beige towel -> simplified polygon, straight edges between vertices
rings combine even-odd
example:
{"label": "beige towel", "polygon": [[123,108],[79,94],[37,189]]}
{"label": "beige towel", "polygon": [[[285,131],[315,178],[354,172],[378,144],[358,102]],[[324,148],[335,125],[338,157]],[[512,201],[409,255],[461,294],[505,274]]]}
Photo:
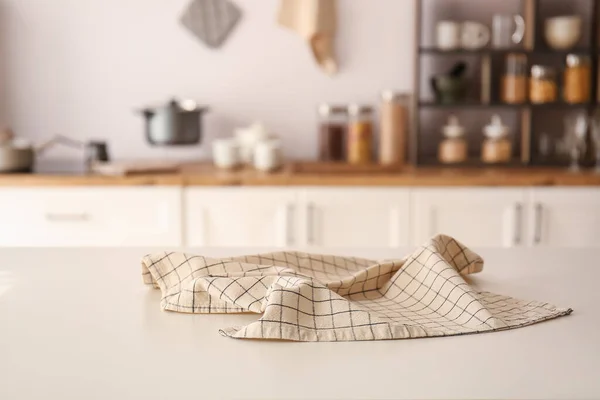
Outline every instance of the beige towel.
{"label": "beige towel", "polygon": [[334,39],[336,32],[336,20],[337,16],[336,7],[336,0],[281,0],[281,4],[278,21],[283,26],[293,30],[307,40],[317,62],[327,74],[332,75],[336,73],[338,68],[334,53]]}
{"label": "beige towel", "polygon": [[145,256],[141,262],[144,283],[160,288],[162,295],[161,305],[164,310],[188,313],[233,313],[248,312],[262,315],[257,321],[243,327],[233,327],[220,330],[223,335],[235,338],[278,339],[298,341],[348,341],[397,339],[454,335],[512,329],[569,314],[572,309],[558,308],[548,303],[520,300],[506,296],[476,290],[463,279],[464,275],[481,272],[484,260],[451,237],[439,235],[404,259],[378,261],[356,258],[316,255],[297,252],[284,252],[220,259],[166,252]]}

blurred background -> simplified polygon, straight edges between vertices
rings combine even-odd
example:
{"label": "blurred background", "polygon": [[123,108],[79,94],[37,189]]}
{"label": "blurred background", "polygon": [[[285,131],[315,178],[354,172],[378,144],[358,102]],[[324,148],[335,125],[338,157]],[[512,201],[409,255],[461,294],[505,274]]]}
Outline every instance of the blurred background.
{"label": "blurred background", "polygon": [[600,115],[598,108],[599,1],[593,0],[493,0],[482,2],[463,0],[163,0],[1,0],[0,5],[0,197],[0,247],[145,246],[249,248],[400,248],[419,244],[437,233],[447,233],[474,247],[600,247]]}

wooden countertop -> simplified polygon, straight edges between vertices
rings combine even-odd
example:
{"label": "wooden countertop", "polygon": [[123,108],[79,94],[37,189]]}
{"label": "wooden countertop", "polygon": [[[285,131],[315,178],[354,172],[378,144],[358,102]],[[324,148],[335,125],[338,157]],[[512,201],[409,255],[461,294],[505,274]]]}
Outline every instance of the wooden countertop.
{"label": "wooden countertop", "polygon": [[216,169],[209,165],[192,165],[183,167],[180,173],[156,174],[146,174],[118,177],[91,175],[0,174],[0,187],[18,186],[22,187],[39,186],[150,186],[154,185],[165,186],[403,186],[416,187],[439,186],[490,186],[494,187],[513,186],[600,186],[600,175],[590,171],[574,173],[561,169],[518,169],[496,168],[474,169],[422,168],[407,167],[403,171],[375,173],[332,173],[294,172],[288,169],[269,174],[252,170],[224,171]]}

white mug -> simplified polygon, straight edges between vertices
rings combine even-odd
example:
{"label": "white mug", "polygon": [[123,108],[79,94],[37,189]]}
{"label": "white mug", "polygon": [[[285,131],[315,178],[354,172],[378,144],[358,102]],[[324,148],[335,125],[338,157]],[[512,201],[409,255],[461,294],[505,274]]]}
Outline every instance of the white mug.
{"label": "white mug", "polygon": [[227,169],[231,169],[239,166],[241,162],[240,155],[240,147],[238,141],[232,138],[230,139],[217,139],[212,142],[213,150],[213,162],[218,168]]}
{"label": "white mug", "polygon": [[436,26],[436,43],[438,48],[444,50],[453,50],[459,48],[461,44],[461,25],[459,22],[446,20],[438,22]]}
{"label": "white mug", "polygon": [[490,33],[490,29],[485,25],[477,22],[471,21],[467,21],[462,24],[461,35],[461,44],[464,49],[474,50],[482,48],[488,45],[491,37]]}
{"label": "white mug", "polygon": [[268,140],[257,142],[254,148],[254,165],[255,169],[265,172],[270,172],[279,169],[282,165],[282,150],[280,142],[277,140]]}

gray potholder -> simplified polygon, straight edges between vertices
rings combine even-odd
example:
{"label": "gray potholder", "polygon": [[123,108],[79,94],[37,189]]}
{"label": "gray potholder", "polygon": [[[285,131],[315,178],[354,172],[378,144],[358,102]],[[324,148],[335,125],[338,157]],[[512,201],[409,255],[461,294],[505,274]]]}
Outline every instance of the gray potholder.
{"label": "gray potholder", "polygon": [[224,42],[237,24],[242,15],[242,11],[236,4],[229,0],[193,0],[188,7],[181,18],[181,22],[188,30],[209,47],[214,48],[220,47]]}

